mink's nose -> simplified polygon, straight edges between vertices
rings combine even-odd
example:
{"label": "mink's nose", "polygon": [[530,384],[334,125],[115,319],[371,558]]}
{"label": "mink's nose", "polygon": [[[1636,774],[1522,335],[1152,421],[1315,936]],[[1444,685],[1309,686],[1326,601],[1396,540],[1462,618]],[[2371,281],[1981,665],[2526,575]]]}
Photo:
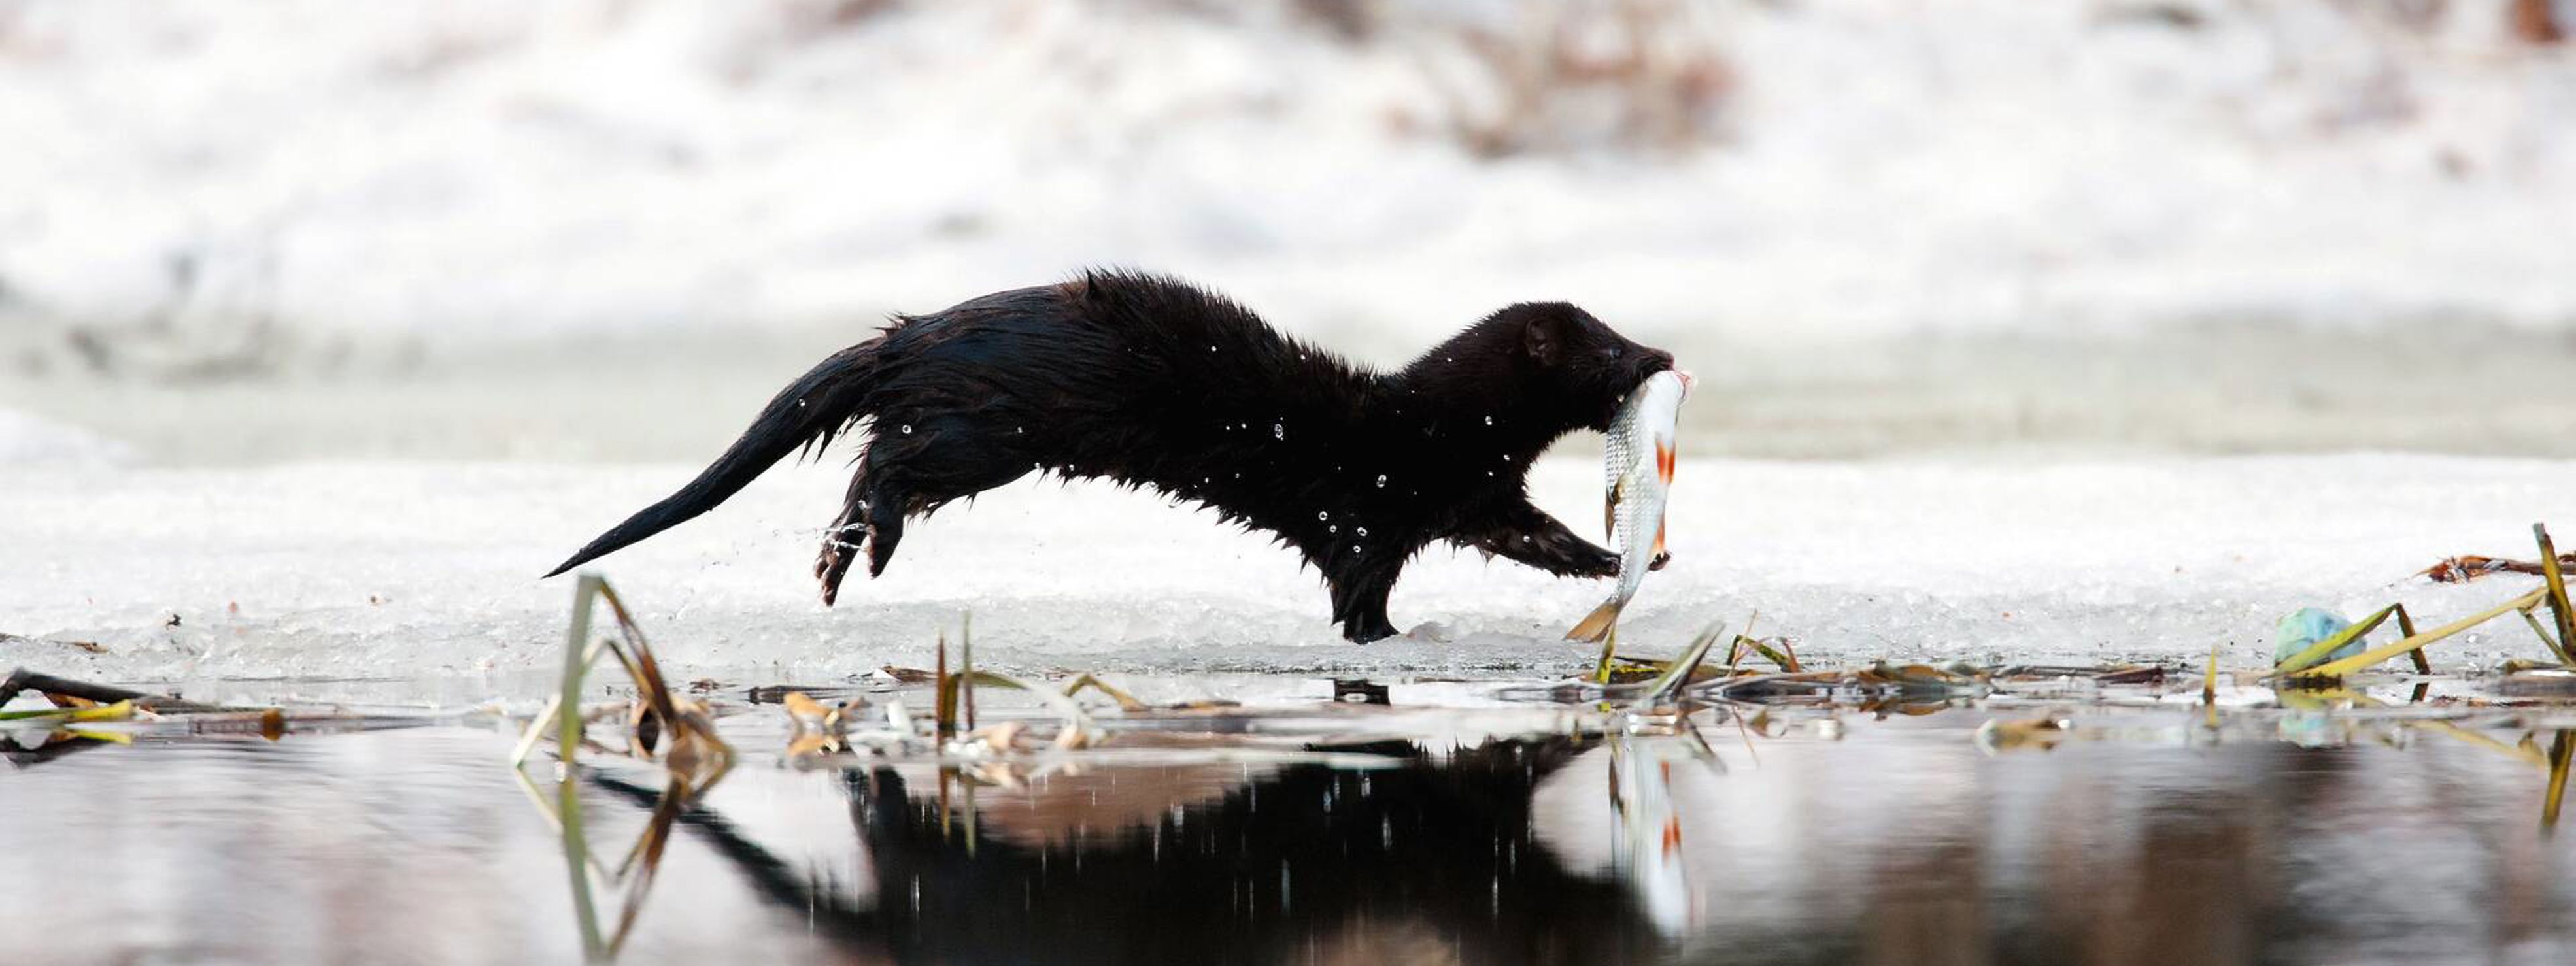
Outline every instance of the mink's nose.
{"label": "mink's nose", "polygon": [[1660,350],[1648,350],[1645,371],[1640,375],[1650,375],[1675,368],[1675,358],[1671,353]]}

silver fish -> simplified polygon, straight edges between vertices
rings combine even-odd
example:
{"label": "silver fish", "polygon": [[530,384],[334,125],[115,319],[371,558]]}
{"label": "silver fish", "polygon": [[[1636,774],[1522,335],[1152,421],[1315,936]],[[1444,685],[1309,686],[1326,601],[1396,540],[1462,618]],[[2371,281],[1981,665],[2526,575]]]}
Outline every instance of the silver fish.
{"label": "silver fish", "polygon": [[1629,395],[1609,427],[1605,451],[1605,525],[1621,563],[1614,594],[1569,631],[1565,639],[1598,642],[1609,638],[1619,614],[1641,585],[1645,573],[1665,558],[1664,516],[1677,456],[1676,436],[1678,413],[1694,382],[1688,373],[1668,369],[1651,376]]}

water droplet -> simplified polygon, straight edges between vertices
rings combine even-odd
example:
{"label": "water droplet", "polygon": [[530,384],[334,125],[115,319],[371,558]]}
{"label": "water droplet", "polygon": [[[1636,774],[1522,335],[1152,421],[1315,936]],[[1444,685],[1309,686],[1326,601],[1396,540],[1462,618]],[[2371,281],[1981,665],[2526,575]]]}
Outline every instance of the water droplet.
{"label": "water droplet", "polygon": [[1274,438],[1284,440],[1284,423],[1274,423],[1273,431],[1274,433]]}
{"label": "water droplet", "polygon": [[1215,344],[1210,344],[1208,348],[1211,353],[1215,353],[1218,352],[1218,348]]}
{"label": "water droplet", "polygon": [[1377,487],[1384,488],[1388,482],[1388,476],[1384,474],[1379,474],[1376,478],[1375,483]]}
{"label": "water droplet", "polygon": [[1494,419],[1490,414],[1483,417],[1484,424],[1490,426],[1494,424]]}
{"label": "water droplet", "polygon": [[1355,533],[1357,536],[1364,537],[1368,535],[1368,531],[1366,527],[1362,526],[1355,528]]}
{"label": "water droplet", "polygon": [[902,434],[911,435],[914,431],[914,427],[910,424],[904,424],[899,428]]}
{"label": "water droplet", "polygon": [[1328,533],[1338,533],[1338,525],[1328,525]]}
{"label": "water droplet", "polygon": [[1318,516],[1318,520],[1321,521],[1329,520],[1329,511],[1319,511]]}

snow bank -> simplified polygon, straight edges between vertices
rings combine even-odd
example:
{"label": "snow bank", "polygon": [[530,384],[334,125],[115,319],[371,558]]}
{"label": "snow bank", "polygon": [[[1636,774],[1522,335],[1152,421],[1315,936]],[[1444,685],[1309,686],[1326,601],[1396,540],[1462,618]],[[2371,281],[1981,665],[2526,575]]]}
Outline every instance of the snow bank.
{"label": "snow bank", "polygon": [[136,453],[126,444],[10,409],[0,407],[0,471],[16,471],[21,468],[40,466],[63,467],[128,465],[136,460]]}
{"label": "snow bank", "polygon": [[[2526,577],[2433,587],[2409,576],[2449,554],[2527,555],[2530,521],[2576,522],[2576,463],[2360,455],[2091,464],[1686,462],[1670,524],[1675,564],[1646,583],[1622,634],[1641,653],[1673,648],[1709,619],[1750,617],[1818,659],[2202,660],[2218,644],[2236,665],[2260,664],[2278,615],[2309,604],[2354,614],[2400,599],[2424,622],[2466,613],[2525,589]],[[914,526],[885,578],[852,581],[836,610],[818,605],[809,573],[819,529],[837,505],[842,473],[810,466],[776,472],[715,513],[602,562],[670,661],[698,671],[796,680],[927,661],[933,635],[971,609],[979,659],[1015,667],[1198,673],[1554,674],[1581,666],[1584,649],[1555,639],[1607,589],[1440,549],[1410,568],[1391,605],[1399,627],[1438,622],[1452,638],[1352,646],[1333,637],[1320,583],[1285,551],[1149,497],[1099,485],[1015,484]],[[0,661],[108,677],[348,677],[541,672],[556,659],[571,582],[535,578],[576,545],[689,476],[693,467],[607,468],[304,464],[260,470],[29,468],[0,487],[0,631],[100,644],[104,655],[41,640],[0,643]],[[1535,476],[1540,503],[1579,525],[1597,513],[1597,467],[1551,460]],[[2486,665],[2536,646],[2517,622],[2439,649],[2443,666]]]}
{"label": "snow bank", "polygon": [[1576,298],[1639,330],[1826,337],[1953,330],[2108,331],[2245,316],[2354,326],[2436,318],[2564,327],[2576,312],[2563,239],[2576,207],[2576,57],[2507,42],[2490,4],[2444,4],[2421,26],[2394,19],[2408,5],[2173,3],[2158,17],[2126,4],[1864,0],[1698,6],[1685,40],[1723,54],[1707,142],[1676,156],[1596,149],[1479,159],[1442,120],[1509,94],[1509,77],[1474,66],[1461,24],[1514,31],[1542,4],[1388,4],[1377,32],[1353,41],[1275,5],[967,2],[885,7],[782,0],[743,3],[469,0],[169,5],[141,0],[38,0],[0,11],[0,185],[0,229],[0,316],[217,330],[247,324],[441,339],[794,321],[936,306],[1105,261],[1153,266],[1210,280],[1303,330],[1343,329],[1396,353],[1514,297]]}

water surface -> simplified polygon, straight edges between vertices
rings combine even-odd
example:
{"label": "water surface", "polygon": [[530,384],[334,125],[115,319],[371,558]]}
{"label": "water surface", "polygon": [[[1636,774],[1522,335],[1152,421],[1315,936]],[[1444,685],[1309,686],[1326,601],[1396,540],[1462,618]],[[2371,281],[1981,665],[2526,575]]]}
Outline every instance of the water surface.
{"label": "water surface", "polygon": [[[775,706],[747,705],[721,721],[741,760],[706,793],[663,809],[667,775],[658,765],[595,754],[573,779],[595,876],[587,927],[553,817],[554,763],[511,770],[509,725],[467,717],[419,727],[208,736],[144,729],[131,746],[10,731],[0,778],[0,945],[11,963],[580,963],[587,933],[626,963],[2337,963],[2566,962],[2576,946],[2576,849],[2545,827],[2548,763],[2565,737],[2532,712],[2435,703],[2400,712],[2227,710],[2214,730],[2201,710],[2178,706],[1711,707],[1607,735],[1568,725],[1582,706],[1526,702],[1431,711],[1333,705],[1187,716],[1121,731],[1105,750],[976,762],[786,754],[786,722]],[[659,837],[658,861],[616,875],[632,843]]]}

